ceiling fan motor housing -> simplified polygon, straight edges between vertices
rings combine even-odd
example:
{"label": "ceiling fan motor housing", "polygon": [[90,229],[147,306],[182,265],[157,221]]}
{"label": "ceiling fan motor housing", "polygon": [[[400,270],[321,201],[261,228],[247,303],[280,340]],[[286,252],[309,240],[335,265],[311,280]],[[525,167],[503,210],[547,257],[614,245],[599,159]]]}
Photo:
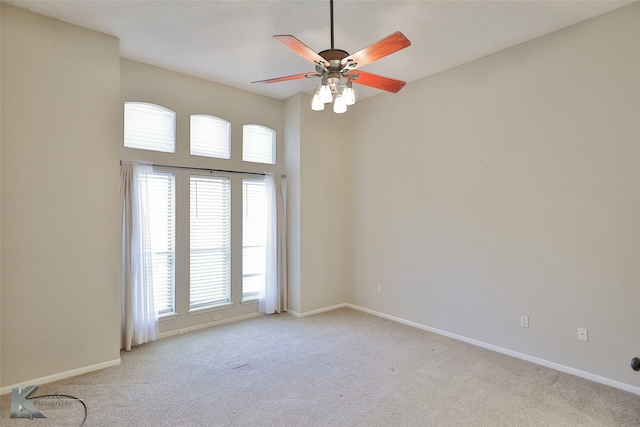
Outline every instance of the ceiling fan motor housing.
{"label": "ceiling fan motor housing", "polygon": [[[316,63],[316,70],[319,75],[323,76],[327,75],[329,76],[333,74],[337,76],[344,68],[341,62],[343,59],[349,56],[348,52],[343,50],[335,49],[329,49],[318,53],[326,62],[326,63]],[[327,63],[330,65],[327,68],[326,64]]]}
{"label": "ceiling fan motor housing", "polygon": [[349,54],[349,53],[343,50],[337,49],[330,49],[322,51],[318,54],[326,60],[330,62],[335,60],[339,64],[342,59],[350,55]]}

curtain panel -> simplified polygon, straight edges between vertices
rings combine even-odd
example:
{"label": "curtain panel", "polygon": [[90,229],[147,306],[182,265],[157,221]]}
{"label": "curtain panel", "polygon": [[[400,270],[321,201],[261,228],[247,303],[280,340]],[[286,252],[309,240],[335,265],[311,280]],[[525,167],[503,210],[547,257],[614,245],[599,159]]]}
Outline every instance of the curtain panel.
{"label": "curtain panel", "polygon": [[266,252],[265,287],[259,298],[259,312],[270,314],[287,311],[287,293],[286,234],[286,219],[284,199],[283,184],[281,177],[275,177],[273,172],[265,173],[265,183],[267,203],[267,221]]}
{"label": "curtain panel", "polygon": [[121,284],[122,296],[122,339],[121,348],[130,351],[132,346],[156,340],[159,330],[157,313],[154,307],[152,253],[149,223],[149,183],[154,170],[150,162],[126,161],[121,163],[120,190],[123,218],[122,233],[123,251]]}

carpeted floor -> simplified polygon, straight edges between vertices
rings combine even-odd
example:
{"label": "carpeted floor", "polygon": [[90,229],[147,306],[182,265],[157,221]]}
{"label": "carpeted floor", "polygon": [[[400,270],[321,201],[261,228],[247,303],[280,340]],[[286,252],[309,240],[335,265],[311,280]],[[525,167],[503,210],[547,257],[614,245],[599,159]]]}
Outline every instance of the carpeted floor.
{"label": "carpeted floor", "polygon": [[[640,396],[616,389],[361,312],[346,308],[301,319],[285,314],[261,317],[177,336],[146,344],[129,353],[122,352],[122,365],[41,386],[35,395],[66,394],[82,398],[89,408],[85,426],[469,426],[640,426]],[[10,393],[1,397],[0,422],[3,426],[80,426],[84,415],[82,404],[65,398],[39,399],[36,404],[49,419],[45,420],[9,419]]]}

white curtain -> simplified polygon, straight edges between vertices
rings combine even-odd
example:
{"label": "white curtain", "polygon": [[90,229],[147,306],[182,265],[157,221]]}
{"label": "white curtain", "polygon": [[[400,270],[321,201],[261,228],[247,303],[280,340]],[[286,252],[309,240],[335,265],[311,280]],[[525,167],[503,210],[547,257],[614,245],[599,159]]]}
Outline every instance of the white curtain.
{"label": "white curtain", "polygon": [[122,346],[126,351],[130,351],[132,346],[156,340],[158,332],[158,317],[154,307],[153,286],[152,255],[149,222],[149,187],[153,168],[151,163],[126,161],[121,164],[120,186],[121,200],[123,212],[123,235],[122,308]]}
{"label": "white curtain", "polygon": [[265,183],[267,206],[266,264],[265,275],[265,290],[259,294],[259,311],[268,314],[279,313],[287,310],[287,285],[286,244],[286,221],[282,177],[275,178],[273,173],[266,173],[265,178]]}

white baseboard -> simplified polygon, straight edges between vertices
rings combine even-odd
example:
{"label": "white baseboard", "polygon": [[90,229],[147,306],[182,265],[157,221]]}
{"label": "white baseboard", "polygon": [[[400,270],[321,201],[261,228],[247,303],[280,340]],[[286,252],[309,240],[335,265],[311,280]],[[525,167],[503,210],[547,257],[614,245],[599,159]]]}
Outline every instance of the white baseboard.
{"label": "white baseboard", "polygon": [[321,313],[335,310],[341,308],[349,306],[347,303],[343,303],[339,304],[315,310],[302,313],[297,313],[290,310],[289,311],[297,317],[301,317],[299,318],[310,316]]}
{"label": "white baseboard", "polygon": [[566,366],[532,356],[507,349],[480,341],[424,325],[404,319],[355,305],[351,304],[346,304],[347,307],[400,323],[415,327],[424,330],[484,348],[553,369],[562,372],[590,380],[599,383],[623,390],[640,396],[640,387],[635,386]]}
{"label": "white baseboard", "polygon": [[197,325],[185,328],[164,332],[158,334],[158,339],[161,339],[194,331],[211,327],[233,322],[239,321],[265,315],[262,313],[256,312],[245,315],[228,318]]}
{"label": "white baseboard", "polygon": [[16,384],[0,388],[0,395],[10,393],[13,388],[23,388],[32,385],[41,385],[68,378],[118,365],[121,363],[121,359],[119,358],[114,360],[84,367],[56,374],[34,379]]}

